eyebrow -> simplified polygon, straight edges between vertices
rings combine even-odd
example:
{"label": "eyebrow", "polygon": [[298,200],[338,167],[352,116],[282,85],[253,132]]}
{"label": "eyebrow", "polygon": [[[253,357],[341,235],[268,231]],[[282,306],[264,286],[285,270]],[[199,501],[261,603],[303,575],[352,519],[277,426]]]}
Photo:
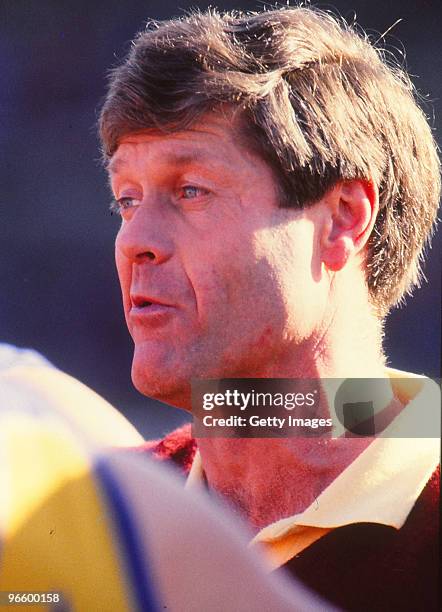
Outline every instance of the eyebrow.
{"label": "eyebrow", "polygon": [[[214,160],[215,158],[207,152],[203,153],[199,151],[195,151],[190,153],[177,154],[173,153],[165,155],[163,159],[163,163],[181,167],[203,161]],[[106,169],[111,176],[119,173],[122,167],[128,164],[123,158],[117,158],[112,158],[107,165]]]}

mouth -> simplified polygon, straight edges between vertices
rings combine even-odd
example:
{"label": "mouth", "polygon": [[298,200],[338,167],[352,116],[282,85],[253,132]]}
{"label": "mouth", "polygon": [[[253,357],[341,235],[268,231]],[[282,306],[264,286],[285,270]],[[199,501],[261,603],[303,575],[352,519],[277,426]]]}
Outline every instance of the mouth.
{"label": "mouth", "polygon": [[130,296],[131,309],[144,309],[154,307],[166,307],[170,306],[170,305],[155,298],[148,296],[134,295]]}
{"label": "mouth", "polygon": [[135,304],[137,305],[133,304],[133,307],[140,308],[145,308],[151,306],[152,306],[153,302],[145,300],[143,300],[139,302],[141,303]]}
{"label": "mouth", "polygon": [[130,309],[128,314],[131,325],[152,328],[164,325],[171,320],[171,316],[177,311],[169,304],[151,296],[139,295],[130,295]]}

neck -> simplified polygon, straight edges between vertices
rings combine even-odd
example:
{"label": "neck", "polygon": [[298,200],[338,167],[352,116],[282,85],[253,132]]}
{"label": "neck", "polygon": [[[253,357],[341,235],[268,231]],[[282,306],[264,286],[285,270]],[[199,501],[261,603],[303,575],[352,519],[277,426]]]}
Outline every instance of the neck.
{"label": "neck", "polygon": [[[240,439],[236,438],[213,438],[197,439],[205,473],[209,486],[228,500],[236,511],[247,519],[252,528],[258,530],[271,523],[304,511],[318,496],[371,442],[373,438],[293,438]],[[371,317],[367,316],[362,327],[352,311],[352,316],[346,317],[348,313],[341,311],[339,321],[334,317],[307,347],[302,347],[302,355],[294,347],[291,362],[285,354],[281,363],[275,361],[263,369],[246,373],[247,377],[328,378],[385,378],[385,367],[380,348],[380,331],[378,323]]]}
{"label": "neck", "polygon": [[315,501],[320,494],[369,444],[371,439],[367,438],[345,439],[246,439],[224,438],[210,439],[204,438],[197,441],[209,487],[225,498],[236,512],[246,519],[253,530],[258,531],[267,525],[276,521],[302,512]]}

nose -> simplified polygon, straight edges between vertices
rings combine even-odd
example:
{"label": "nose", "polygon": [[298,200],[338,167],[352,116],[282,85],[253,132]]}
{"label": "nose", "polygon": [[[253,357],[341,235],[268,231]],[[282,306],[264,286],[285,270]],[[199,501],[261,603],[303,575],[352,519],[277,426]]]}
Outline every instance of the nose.
{"label": "nose", "polygon": [[141,204],[130,219],[123,222],[117,235],[115,245],[117,255],[122,256],[134,263],[152,262],[154,264],[158,264],[163,263],[171,257],[173,250],[173,245],[170,235],[170,229],[169,225],[159,211],[151,209]]}

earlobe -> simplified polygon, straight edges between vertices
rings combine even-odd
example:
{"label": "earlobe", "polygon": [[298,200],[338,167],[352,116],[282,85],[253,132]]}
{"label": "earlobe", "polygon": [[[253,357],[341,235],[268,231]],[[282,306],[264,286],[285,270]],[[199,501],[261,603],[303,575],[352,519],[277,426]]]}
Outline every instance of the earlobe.
{"label": "earlobe", "polygon": [[341,182],[331,190],[323,200],[326,207],[327,221],[324,225],[321,248],[322,262],[331,271],[338,271],[344,268],[351,257],[362,251],[366,244],[373,228],[378,210],[378,193],[372,182],[357,180]]}
{"label": "earlobe", "polygon": [[341,237],[326,247],[323,253],[323,261],[328,270],[336,272],[345,267],[352,253],[352,247],[348,240],[344,237]]}

